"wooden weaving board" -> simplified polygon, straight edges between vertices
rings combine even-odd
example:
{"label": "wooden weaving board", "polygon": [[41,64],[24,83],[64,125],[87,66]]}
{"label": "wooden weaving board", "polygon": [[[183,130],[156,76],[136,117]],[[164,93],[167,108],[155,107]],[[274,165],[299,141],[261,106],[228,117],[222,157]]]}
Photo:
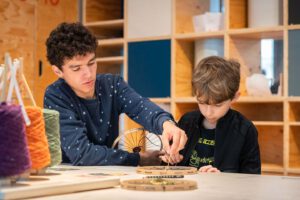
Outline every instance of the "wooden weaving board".
{"label": "wooden weaving board", "polygon": [[107,173],[104,173],[100,170],[90,168],[70,166],[66,168],[59,168],[56,170],[47,170],[46,175],[34,176],[30,176],[29,180],[16,181],[18,182],[12,186],[4,187],[0,188],[0,199],[20,199],[37,197],[70,193],[91,190],[101,189],[105,188],[109,188],[120,185],[120,179],[116,175],[112,174],[112,176],[107,176]]}
{"label": "wooden weaving board", "polygon": [[130,180],[127,180],[121,181],[121,187],[125,189],[133,190],[146,191],[177,191],[192,190],[197,189],[197,182],[189,180],[184,180],[164,179],[134,179]]}
{"label": "wooden weaving board", "polygon": [[195,174],[197,173],[197,169],[193,167],[179,166],[147,166],[143,167],[137,167],[136,173],[150,175],[148,174],[155,175],[190,175]]}

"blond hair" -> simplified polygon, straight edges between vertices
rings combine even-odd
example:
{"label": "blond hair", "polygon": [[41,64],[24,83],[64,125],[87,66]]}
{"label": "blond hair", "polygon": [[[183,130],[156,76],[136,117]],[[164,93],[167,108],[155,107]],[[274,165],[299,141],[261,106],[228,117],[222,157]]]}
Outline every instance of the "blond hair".
{"label": "blond hair", "polygon": [[211,56],[205,58],[201,60],[195,68],[193,73],[192,80],[193,96],[194,94],[197,98],[201,98],[201,102],[207,104],[217,104],[230,99],[233,99],[235,95],[239,88],[240,80],[240,64],[233,60],[227,60],[223,58],[216,56]]}

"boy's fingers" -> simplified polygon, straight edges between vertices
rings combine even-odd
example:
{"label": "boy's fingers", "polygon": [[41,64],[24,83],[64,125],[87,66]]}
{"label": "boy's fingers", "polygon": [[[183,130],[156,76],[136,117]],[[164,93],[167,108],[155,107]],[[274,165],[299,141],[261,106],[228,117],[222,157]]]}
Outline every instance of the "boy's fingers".
{"label": "boy's fingers", "polygon": [[198,170],[201,172],[207,172],[209,168],[213,167],[211,165],[207,165],[202,167]]}
{"label": "boy's fingers", "polygon": [[187,137],[185,133],[183,132],[180,133],[181,137],[180,135],[180,141],[179,145],[178,150],[179,151],[183,149],[187,141]]}
{"label": "boy's fingers", "polygon": [[165,151],[169,154],[170,153],[170,149],[169,138],[167,137],[162,137],[163,147]]}
{"label": "boy's fingers", "polygon": [[178,147],[180,142],[180,134],[178,133],[174,134],[173,135],[172,142],[173,140],[173,142],[171,146],[170,153],[171,154],[177,154],[179,150],[178,151]]}

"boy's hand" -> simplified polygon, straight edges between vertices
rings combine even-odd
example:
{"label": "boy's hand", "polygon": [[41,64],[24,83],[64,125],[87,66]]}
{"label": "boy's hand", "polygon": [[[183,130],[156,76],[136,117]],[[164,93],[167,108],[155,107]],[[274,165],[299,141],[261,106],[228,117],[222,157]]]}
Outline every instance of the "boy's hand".
{"label": "boy's hand", "polygon": [[199,169],[199,172],[208,173],[220,173],[220,170],[219,170],[211,165],[206,165],[208,166],[204,166]]}
{"label": "boy's hand", "polygon": [[[183,149],[187,141],[187,137],[185,133],[182,129],[179,128],[174,124],[169,121],[165,121],[163,124],[163,132],[162,137],[163,147],[166,152],[170,155],[174,155],[179,154],[179,151]],[[172,141],[172,144],[170,144],[170,141]]]}
{"label": "boy's hand", "polygon": [[139,165],[142,166],[152,166],[159,165],[161,164],[161,160],[160,156],[164,155],[164,152],[162,151],[148,151],[146,152],[139,152],[140,158]]}
{"label": "boy's hand", "polygon": [[163,162],[168,163],[172,165],[176,164],[182,161],[183,157],[182,155],[178,154],[171,155],[167,154],[164,155],[159,158],[161,158]]}

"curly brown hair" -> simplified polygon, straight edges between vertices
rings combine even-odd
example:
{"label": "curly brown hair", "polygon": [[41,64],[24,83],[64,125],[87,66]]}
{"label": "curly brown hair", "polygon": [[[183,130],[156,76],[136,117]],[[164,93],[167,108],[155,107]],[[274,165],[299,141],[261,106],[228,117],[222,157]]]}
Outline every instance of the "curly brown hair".
{"label": "curly brown hair", "polygon": [[240,65],[237,61],[231,60],[227,60],[221,57],[215,56],[211,56],[205,58],[200,61],[194,69],[192,80],[193,95],[200,99],[201,96],[201,102],[207,104],[217,104],[230,99],[234,99],[235,95],[239,88],[240,82]]}
{"label": "curly brown hair", "polygon": [[58,25],[50,34],[46,42],[47,52],[47,58],[51,65],[54,65],[61,69],[66,59],[71,59],[75,56],[80,55],[85,55],[88,53],[95,53],[97,46],[97,40],[95,36],[85,27],[80,23],[65,23],[65,22]]}

